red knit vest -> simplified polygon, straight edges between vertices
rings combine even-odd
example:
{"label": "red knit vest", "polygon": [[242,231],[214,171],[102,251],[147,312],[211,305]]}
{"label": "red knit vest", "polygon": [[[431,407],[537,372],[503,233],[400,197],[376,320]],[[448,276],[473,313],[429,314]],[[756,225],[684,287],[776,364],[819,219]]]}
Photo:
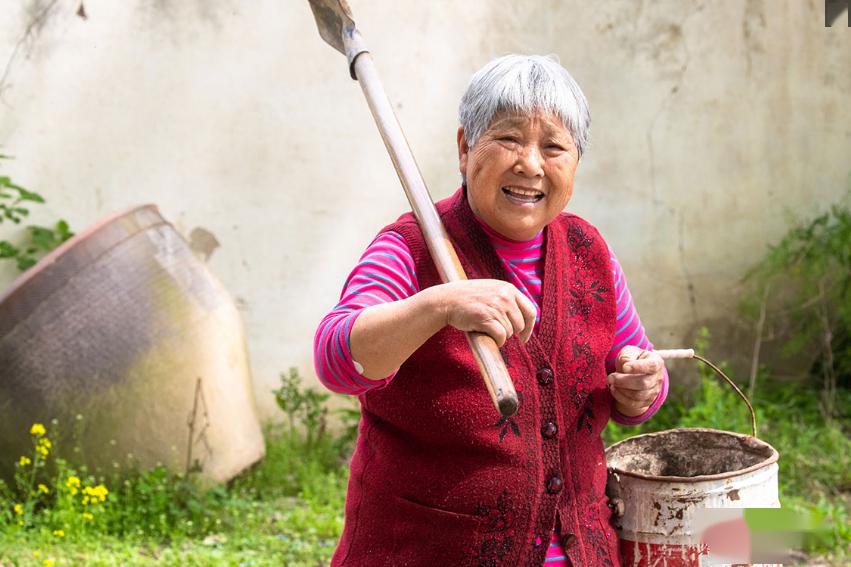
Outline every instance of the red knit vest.
{"label": "red knit vest", "polygon": [[[616,536],[608,521],[610,516],[605,495],[606,469],[601,433],[609,418],[612,401],[606,382],[605,358],[612,345],[616,314],[608,248],[596,229],[578,217],[563,213],[545,228],[545,268],[540,329],[526,345],[514,336],[500,349],[521,400],[517,414],[502,419],[493,406],[463,334],[450,326],[435,334],[405,362],[388,386],[361,395],[362,418],[358,443],[352,460],[344,530],[331,565],[364,566],[542,566],[552,530],[558,516],[561,540],[573,566],[619,566]],[[486,235],[475,221],[462,189],[436,205],[468,277],[508,279]],[[420,289],[441,283],[415,219],[408,213],[382,231],[393,230],[404,237],[414,256]]]}

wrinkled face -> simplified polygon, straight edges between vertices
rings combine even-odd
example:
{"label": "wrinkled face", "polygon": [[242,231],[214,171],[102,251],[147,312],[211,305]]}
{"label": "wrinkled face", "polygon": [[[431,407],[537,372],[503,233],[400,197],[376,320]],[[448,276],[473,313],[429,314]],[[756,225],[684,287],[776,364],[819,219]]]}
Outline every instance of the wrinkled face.
{"label": "wrinkled face", "polygon": [[458,132],[459,168],[467,183],[468,201],[474,213],[495,231],[512,240],[530,240],[562,211],[571,197],[578,156],[577,148],[570,134],[558,116],[540,112],[532,115],[504,114],[497,116],[471,149],[468,145],[461,127]]}

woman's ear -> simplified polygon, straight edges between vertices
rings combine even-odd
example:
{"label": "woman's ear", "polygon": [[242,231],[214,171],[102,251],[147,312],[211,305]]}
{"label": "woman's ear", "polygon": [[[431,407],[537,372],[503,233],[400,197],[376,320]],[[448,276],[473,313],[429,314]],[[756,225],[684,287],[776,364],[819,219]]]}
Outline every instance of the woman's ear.
{"label": "woman's ear", "polygon": [[463,127],[459,127],[457,133],[458,158],[459,160],[459,169],[462,176],[466,177],[467,160],[469,152],[469,148]]}

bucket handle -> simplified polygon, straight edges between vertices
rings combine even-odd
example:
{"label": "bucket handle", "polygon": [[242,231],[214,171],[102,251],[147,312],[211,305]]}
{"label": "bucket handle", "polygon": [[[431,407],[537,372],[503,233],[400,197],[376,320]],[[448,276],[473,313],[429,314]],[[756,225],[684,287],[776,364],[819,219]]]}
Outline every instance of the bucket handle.
{"label": "bucket handle", "polygon": [[696,354],[693,349],[670,349],[668,350],[660,350],[652,351],[658,354],[664,359],[685,358],[693,358],[698,360],[708,366],[727,381],[727,382],[745,402],[750,412],[751,417],[752,437],[757,438],[757,430],[755,412],[750,402],[746,396],[742,391],[721,369],[705,358]]}

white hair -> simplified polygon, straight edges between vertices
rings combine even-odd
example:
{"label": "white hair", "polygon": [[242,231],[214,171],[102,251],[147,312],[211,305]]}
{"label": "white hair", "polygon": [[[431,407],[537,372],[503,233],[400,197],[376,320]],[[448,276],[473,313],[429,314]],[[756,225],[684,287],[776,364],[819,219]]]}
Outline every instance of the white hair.
{"label": "white hair", "polygon": [[580,158],[589,144],[590,124],[590,114],[586,98],[576,82],[555,56],[525,55],[511,54],[492,60],[473,75],[460,103],[459,118],[468,145],[472,147],[498,114],[504,111],[532,114],[537,111],[551,112],[560,117],[572,136]]}

